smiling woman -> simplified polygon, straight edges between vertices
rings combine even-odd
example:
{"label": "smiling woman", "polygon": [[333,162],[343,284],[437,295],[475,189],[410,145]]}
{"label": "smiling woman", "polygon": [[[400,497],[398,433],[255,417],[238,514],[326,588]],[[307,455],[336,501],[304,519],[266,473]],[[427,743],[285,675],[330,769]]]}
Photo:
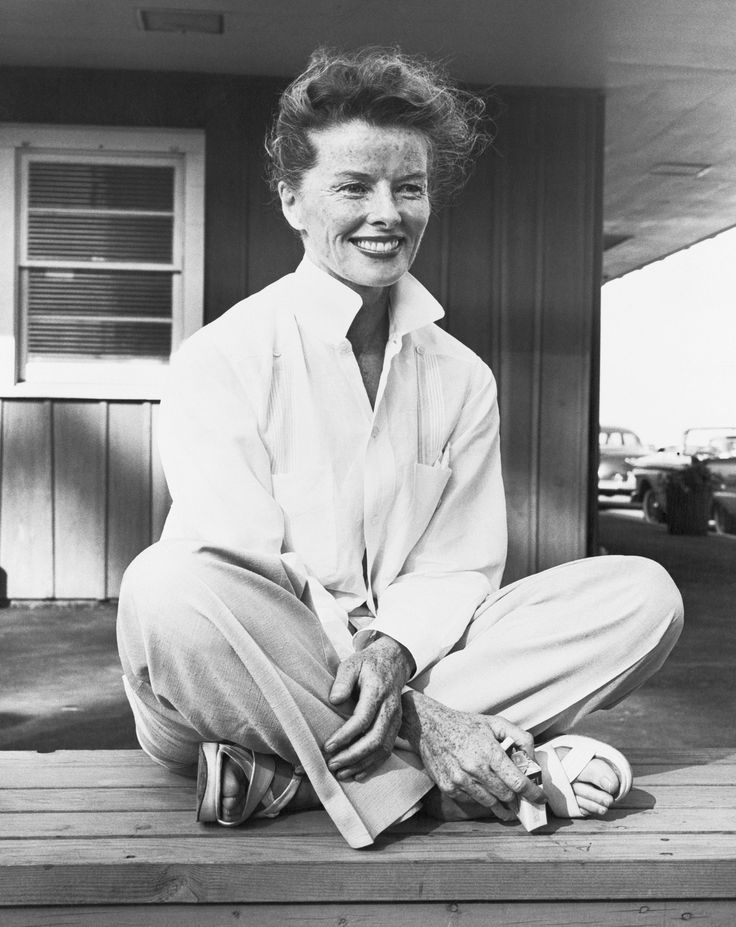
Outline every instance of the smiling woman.
{"label": "smiling woman", "polygon": [[419,809],[443,817],[529,818],[519,802],[548,803],[559,816],[602,814],[631,787],[629,764],[616,750],[586,738],[549,740],[535,751],[534,736],[549,738],[596,708],[612,706],[657,670],[678,637],[682,619],[679,595],[663,569],[646,560],[609,557],[563,565],[500,590],[506,552],[505,502],[500,463],[498,407],[494,377],[481,359],[435,324],[444,311],[410,272],[432,209],[457,186],[481,137],[482,102],[452,88],[437,68],[391,51],[367,49],[348,56],[317,52],[306,71],[285,91],[267,146],[283,213],[304,244],[304,259],[296,271],[242,302],[189,339],[174,359],[160,417],[160,451],[173,501],[163,540],[138,557],[127,571],[120,594],[119,645],[140,743],[153,759],[184,774],[198,774],[198,819],[231,825],[321,803],[352,847],[365,846],[387,827]]}
{"label": "smiling woman", "polygon": [[409,270],[418,250],[430,213],[428,190],[428,145],[423,135],[415,130],[396,127],[375,127],[364,121],[354,120],[314,132],[319,153],[315,163],[295,190],[281,181],[278,187],[284,213],[289,222],[301,235],[306,254],[313,263],[343,283],[358,289],[365,302],[380,298],[380,292],[397,281]]}

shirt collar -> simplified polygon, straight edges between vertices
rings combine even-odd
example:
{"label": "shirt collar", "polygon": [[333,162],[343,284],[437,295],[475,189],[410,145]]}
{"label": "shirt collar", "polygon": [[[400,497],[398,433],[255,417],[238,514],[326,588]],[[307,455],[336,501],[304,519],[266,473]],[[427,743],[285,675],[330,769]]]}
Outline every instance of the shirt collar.
{"label": "shirt collar", "polygon": [[[295,314],[300,323],[325,341],[338,342],[345,338],[352,322],[362,305],[361,297],[349,287],[318,267],[305,256],[295,272],[295,278],[299,287],[298,301]],[[418,280],[407,273],[391,288],[390,338],[396,338],[444,317],[443,308]]]}

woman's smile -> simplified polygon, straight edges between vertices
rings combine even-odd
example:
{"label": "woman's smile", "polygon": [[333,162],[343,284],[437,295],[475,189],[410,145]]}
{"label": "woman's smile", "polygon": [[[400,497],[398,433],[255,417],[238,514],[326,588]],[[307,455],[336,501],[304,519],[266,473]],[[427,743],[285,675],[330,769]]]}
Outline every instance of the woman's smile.
{"label": "woman's smile", "polygon": [[367,252],[373,256],[391,256],[401,247],[402,241],[398,238],[390,238],[386,239],[380,238],[355,238],[351,241],[362,251]]}
{"label": "woman's smile", "polygon": [[300,232],[307,256],[318,266],[365,296],[385,290],[409,270],[417,253],[430,213],[428,194],[428,144],[420,132],[408,128],[374,126],[358,119],[310,133],[310,138],[316,150],[316,162],[304,175],[298,190],[293,190],[282,184],[280,191],[284,213],[292,226]]}

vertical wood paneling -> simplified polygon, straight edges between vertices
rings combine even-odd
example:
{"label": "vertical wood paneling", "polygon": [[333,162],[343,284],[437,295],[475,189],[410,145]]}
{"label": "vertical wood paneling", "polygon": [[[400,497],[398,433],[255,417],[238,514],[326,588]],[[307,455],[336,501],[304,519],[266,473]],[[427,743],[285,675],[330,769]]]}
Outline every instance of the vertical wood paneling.
{"label": "vertical wood paneling", "polygon": [[421,246],[411,271],[443,306],[447,311],[447,307],[443,300],[443,265],[444,261],[442,249],[443,237],[443,226],[449,221],[448,213],[444,212],[431,217],[424,235]]}
{"label": "vertical wood paneling", "polygon": [[246,111],[239,96],[231,87],[217,95],[207,116],[205,177],[206,189],[205,212],[205,268],[205,321],[210,321],[246,295],[248,256],[247,157],[247,140]]}
{"label": "vertical wood paneling", "polygon": [[106,450],[106,404],[102,402],[77,402],[59,401],[54,404],[53,417],[54,463],[54,548],[55,572],[54,595],[59,598],[105,598],[106,551],[105,518]]}
{"label": "vertical wood paneling", "polygon": [[110,403],[108,411],[108,435],[107,450],[108,470],[107,493],[107,530],[106,597],[117,597],[123,572],[136,555],[151,543],[151,403]]}
{"label": "vertical wood paneling", "polygon": [[499,168],[502,172],[502,192],[500,232],[503,255],[500,315],[501,361],[498,373],[500,402],[503,470],[506,490],[509,534],[509,550],[505,580],[511,580],[535,571],[538,536],[537,505],[537,468],[538,462],[536,425],[538,386],[538,359],[535,355],[541,307],[540,296],[541,259],[539,243],[542,232],[539,202],[543,180],[539,169],[541,148],[534,100],[511,101],[499,129]]}
{"label": "vertical wood paneling", "polygon": [[446,263],[447,285],[443,300],[447,311],[447,330],[477,353],[491,366],[499,346],[495,343],[495,328],[498,314],[492,300],[494,267],[494,227],[496,208],[494,200],[494,159],[488,152],[481,160],[470,177],[461,202],[456,208],[447,211],[443,247]]}
{"label": "vertical wood paneling", "polygon": [[53,559],[51,402],[40,400],[3,403],[3,430],[2,487],[0,511],[0,566],[7,572],[8,596],[12,598],[45,598],[54,596]]}
{"label": "vertical wood paneling", "polygon": [[559,562],[560,551],[584,554],[587,505],[587,473],[590,388],[590,360],[593,319],[591,309],[592,291],[587,291],[589,254],[592,231],[588,192],[585,187],[587,152],[586,108],[576,101],[560,99],[545,108],[542,120],[545,142],[544,259],[544,313],[539,355],[541,378],[539,430],[540,480],[538,512],[540,523],[549,527],[539,539],[537,566],[543,569]]}
{"label": "vertical wood paneling", "polygon": [[159,404],[152,404],[152,428],[151,445],[152,449],[150,465],[152,493],[151,520],[151,539],[153,543],[159,540],[171,504],[171,500],[168,490],[157,447],[156,437],[158,424]]}

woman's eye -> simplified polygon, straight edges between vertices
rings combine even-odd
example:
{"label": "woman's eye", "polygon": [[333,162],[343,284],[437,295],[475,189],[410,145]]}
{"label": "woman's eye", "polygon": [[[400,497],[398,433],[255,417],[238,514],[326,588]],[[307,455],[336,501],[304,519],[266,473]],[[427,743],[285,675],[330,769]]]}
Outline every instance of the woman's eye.
{"label": "woman's eye", "polygon": [[412,183],[405,183],[400,188],[400,192],[404,195],[414,198],[424,195],[425,191],[424,187],[420,184]]}
{"label": "woman's eye", "polygon": [[349,195],[356,196],[364,194],[366,192],[366,188],[364,184],[357,182],[354,182],[343,185],[340,191]]}

